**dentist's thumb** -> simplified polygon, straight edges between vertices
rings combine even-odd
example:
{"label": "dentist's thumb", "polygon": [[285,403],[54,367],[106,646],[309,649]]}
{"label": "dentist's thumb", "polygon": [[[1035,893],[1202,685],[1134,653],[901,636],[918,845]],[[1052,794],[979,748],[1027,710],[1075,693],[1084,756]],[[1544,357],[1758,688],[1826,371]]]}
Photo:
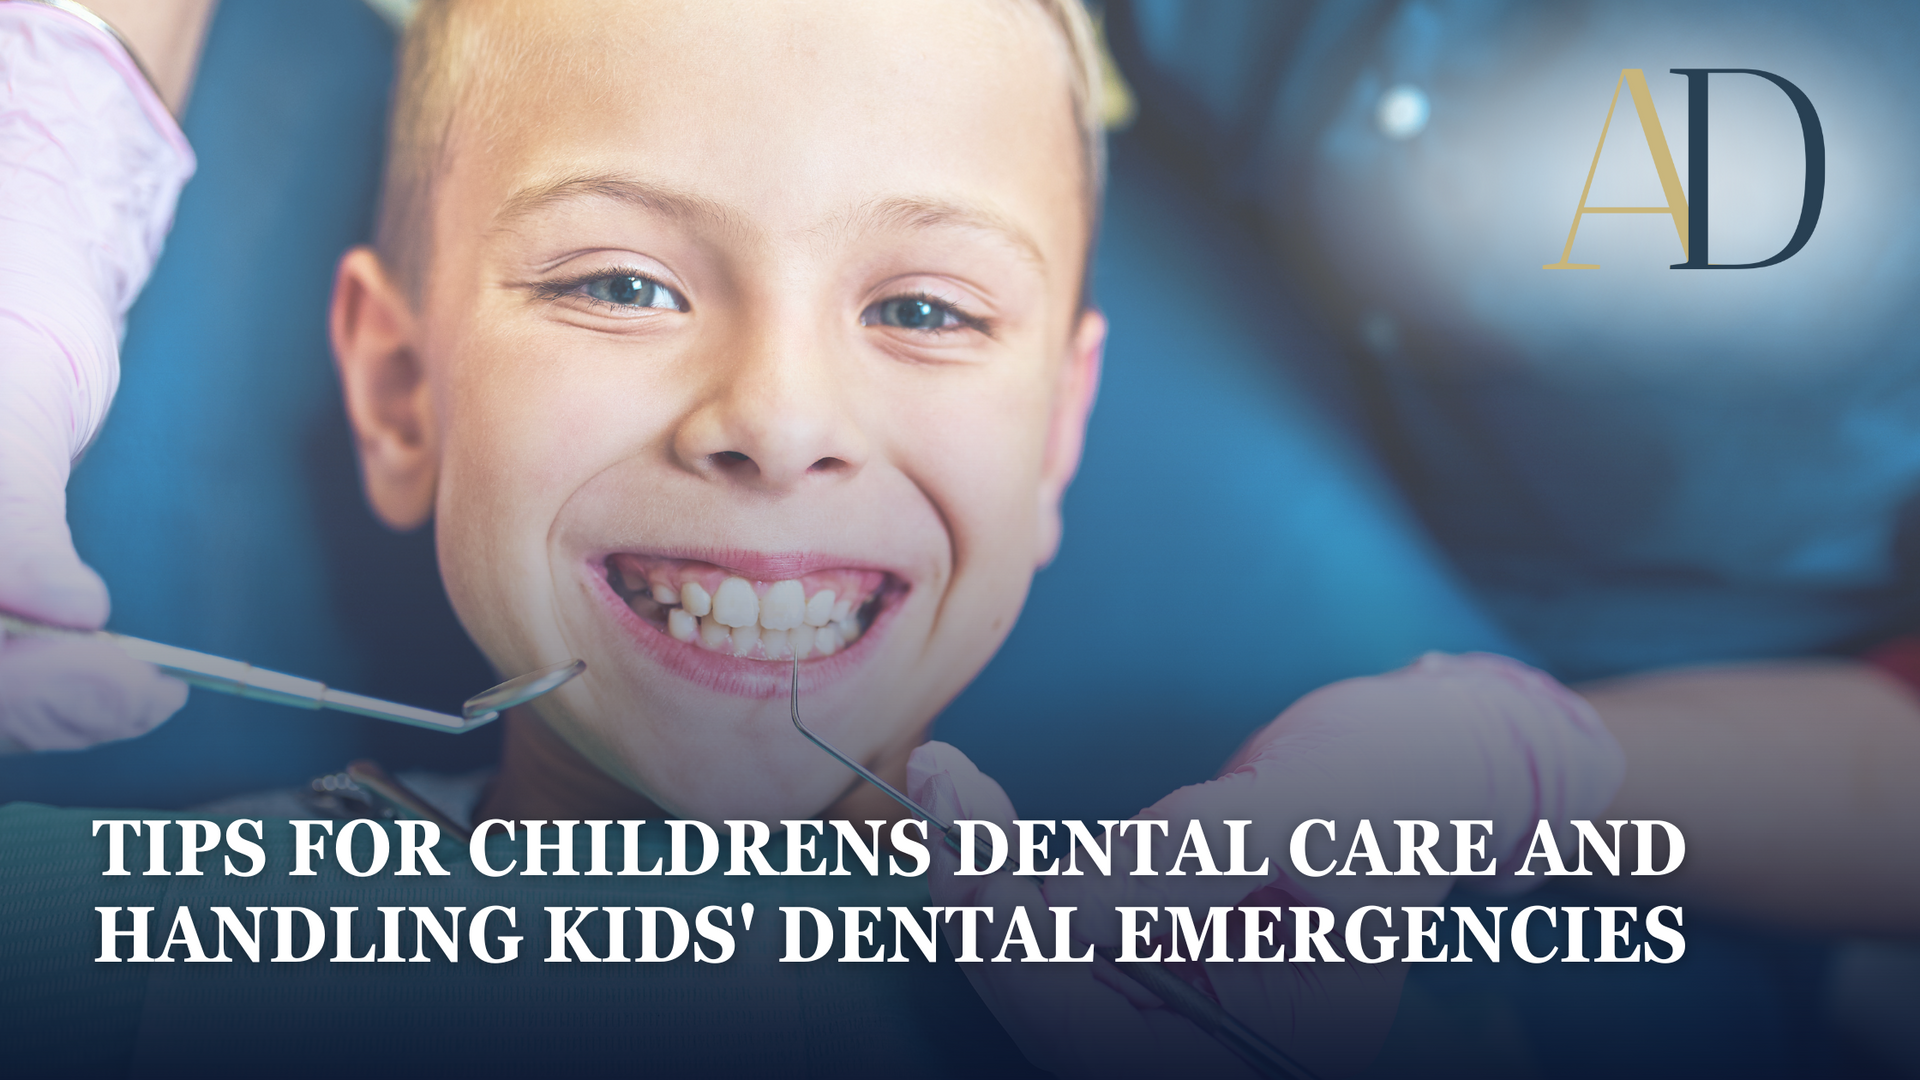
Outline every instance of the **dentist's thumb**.
{"label": "dentist's thumb", "polygon": [[[79,629],[96,629],[105,624],[109,608],[108,591],[99,576],[81,560],[74,548],[66,517],[65,485],[68,471],[64,443],[34,438],[33,418],[17,415],[32,405],[18,397],[0,407],[0,610],[34,620]],[[6,346],[6,335],[0,331],[0,349]]]}
{"label": "dentist's thumb", "polygon": [[[992,821],[1011,835],[1014,807],[1002,787],[979,770],[964,753],[949,744],[933,740],[915,749],[908,759],[908,793],[910,798],[947,823],[963,820]],[[950,877],[958,866],[958,858],[944,842],[935,842],[935,868],[941,872],[936,877]],[[978,882],[985,879],[970,876],[963,881]]]}

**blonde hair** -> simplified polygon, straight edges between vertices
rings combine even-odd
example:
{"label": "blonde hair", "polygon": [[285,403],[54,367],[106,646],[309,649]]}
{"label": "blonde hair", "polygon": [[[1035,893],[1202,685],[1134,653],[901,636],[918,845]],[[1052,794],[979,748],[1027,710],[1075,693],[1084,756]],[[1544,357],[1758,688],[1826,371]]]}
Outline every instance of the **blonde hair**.
{"label": "blonde hair", "polygon": [[[416,301],[423,286],[430,255],[434,179],[445,164],[456,115],[464,109],[484,108],[486,103],[472,100],[476,71],[511,58],[517,44],[492,41],[479,29],[479,20],[458,18],[456,13],[472,0],[420,0],[407,15],[392,98],[387,151],[375,245],[388,269]],[[1016,0],[1040,9],[1066,45],[1071,102],[1080,140],[1090,234],[1097,217],[1105,179],[1106,82],[1100,36],[1081,0]]]}

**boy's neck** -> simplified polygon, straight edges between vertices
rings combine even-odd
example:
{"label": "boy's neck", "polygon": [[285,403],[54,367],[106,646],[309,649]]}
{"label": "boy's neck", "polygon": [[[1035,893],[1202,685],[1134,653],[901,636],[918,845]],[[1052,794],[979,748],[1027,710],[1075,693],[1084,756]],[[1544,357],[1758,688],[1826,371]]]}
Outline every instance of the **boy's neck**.
{"label": "boy's neck", "polygon": [[[535,715],[523,708],[510,711],[503,720],[505,734],[500,768],[474,813],[475,822],[490,819],[529,820],[657,819],[671,816],[654,802],[602,772]],[[851,777],[849,790],[817,816],[826,819],[891,821],[907,815],[880,790]],[[907,761],[911,746],[869,765],[877,774],[904,791]]]}

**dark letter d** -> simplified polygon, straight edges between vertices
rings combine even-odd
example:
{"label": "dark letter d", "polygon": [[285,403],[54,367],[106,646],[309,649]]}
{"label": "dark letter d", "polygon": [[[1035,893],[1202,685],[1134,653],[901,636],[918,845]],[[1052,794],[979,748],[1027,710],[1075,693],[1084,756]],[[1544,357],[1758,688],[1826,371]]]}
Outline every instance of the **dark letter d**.
{"label": "dark letter d", "polygon": [[[1669,69],[1689,78],[1688,211],[1688,261],[1672,265],[1672,269],[1749,269],[1777,265],[1800,251],[1810,238],[1818,221],[1823,199],[1825,172],[1824,139],[1819,119],[1809,99],[1796,85],[1773,73],[1752,69]],[[1766,260],[1744,264],[1713,264],[1708,255],[1709,192],[1708,183],[1708,77],[1717,73],[1738,73],[1755,75],[1773,82],[1787,95],[1799,115],[1805,147],[1805,176],[1803,202],[1796,230],[1784,248]]]}

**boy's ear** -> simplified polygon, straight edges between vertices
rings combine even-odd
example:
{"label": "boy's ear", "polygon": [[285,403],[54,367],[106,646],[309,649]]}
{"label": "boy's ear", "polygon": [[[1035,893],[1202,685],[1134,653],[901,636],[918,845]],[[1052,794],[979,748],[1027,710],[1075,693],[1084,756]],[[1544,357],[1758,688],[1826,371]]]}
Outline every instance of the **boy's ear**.
{"label": "boy's ear", "polygon": [[1061,500],[1080,463],[1088,418],[1097,393],[1108,326],[1102,313],[1089,309],[1080,315],[1056,388],[1042,464],[1040,490],[1039,541],[1036,566],[1045,566],[1056,556],[1062,537]]}
{"label": "boy's ear", "polygon": [[413,529],[429,520],[434,502],[438,461],[437,433],[425,373],[418,350],[417,325],[410,303],[371,249],[358,246],[343,257],[338,267],[330,314],[330,334],[348,415],[355,434],[364,490],[376,515],[392,529]]}

